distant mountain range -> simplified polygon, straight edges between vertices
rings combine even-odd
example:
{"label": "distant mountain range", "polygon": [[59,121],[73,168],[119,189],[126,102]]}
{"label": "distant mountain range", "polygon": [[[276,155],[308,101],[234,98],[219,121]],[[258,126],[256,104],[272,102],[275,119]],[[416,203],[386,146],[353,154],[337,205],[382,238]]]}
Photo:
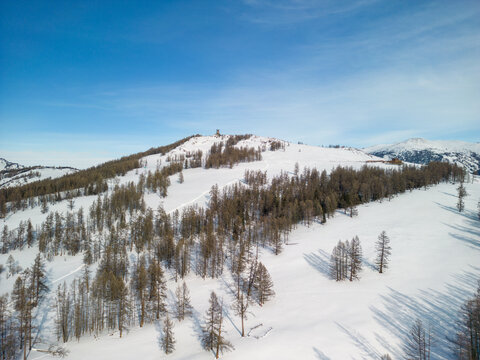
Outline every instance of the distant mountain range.
{"label": "distant mountain range", "polygon": [[459,141],[432,141],[421,138],[413,138],[399,143],[388,145],[378,145],[362,149],[369,154],[388,159],[397,158],[403,161],[422,164],[426,164],[432,161],[447,161],[451,163],[455,163],[464,167],[468,172],[478,174],[480,173],[480,143],[474,143]]}
{"label": "distant mountain range", "polygon": [[21,185],[31,182],[41,180],[48,178],[55,178],[78,171],[77,169],[70,167],[33,166],[26,166],[6,160],[7,159],[0,158],[0,188],[3,188]]}

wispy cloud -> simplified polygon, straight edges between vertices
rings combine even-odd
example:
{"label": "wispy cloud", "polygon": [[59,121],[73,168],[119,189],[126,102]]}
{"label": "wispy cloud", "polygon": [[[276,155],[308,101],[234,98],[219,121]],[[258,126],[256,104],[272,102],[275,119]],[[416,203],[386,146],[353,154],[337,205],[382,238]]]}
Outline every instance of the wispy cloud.
{"label": "wispy cloud", "polygon": [[325,0],[245,0],[244,3],[252,10],[244,13],[244,19],[253,23],[270,26],[281,25],[289,25],[337,14],[343,14],[356,11],[360,9],[371,5],[379,0],[359,0],[355,1]]}

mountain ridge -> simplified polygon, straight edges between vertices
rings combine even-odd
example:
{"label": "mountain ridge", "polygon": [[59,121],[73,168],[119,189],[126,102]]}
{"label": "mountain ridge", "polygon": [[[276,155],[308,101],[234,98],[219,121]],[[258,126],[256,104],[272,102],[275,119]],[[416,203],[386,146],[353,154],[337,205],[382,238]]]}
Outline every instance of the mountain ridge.
{"label": "mountain ridge", "polygon": [[393,144],[381,145],[375,145],[361,149],[369,154],[388,159],[397,158],[403,161],[421,164],[426,164],[432,161],[446,161],[463,166],[469,172],[478,174],[480,170],[480,143],[474,143],[456,140],[451,141],[445,140],[429,140],[422,138],[413,138]]}

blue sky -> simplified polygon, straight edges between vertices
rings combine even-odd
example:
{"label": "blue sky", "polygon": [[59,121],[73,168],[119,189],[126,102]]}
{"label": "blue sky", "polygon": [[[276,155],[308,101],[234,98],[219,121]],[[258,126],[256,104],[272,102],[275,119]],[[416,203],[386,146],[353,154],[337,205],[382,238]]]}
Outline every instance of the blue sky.
{"label": "blue sky", "polygon": [[271,0],[217,1],[16,1],[0,2],[0,157],[26,164],[68,165],[82,167],[168,143],[195,133],[212,134],[219,127],[223,133],[253,133],[316,145],[337,143],[359,147],[401,141],[411,137],[480,141],[480,1]]}

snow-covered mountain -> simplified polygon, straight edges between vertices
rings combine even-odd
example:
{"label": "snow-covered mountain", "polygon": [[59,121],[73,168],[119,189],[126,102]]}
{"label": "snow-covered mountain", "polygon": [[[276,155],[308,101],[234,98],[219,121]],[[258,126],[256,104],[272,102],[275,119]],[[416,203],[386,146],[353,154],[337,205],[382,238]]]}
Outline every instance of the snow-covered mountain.
{"label": "snow-covered mountain", "polygon": [[[225,321],[222,331],[235,349],[222,355],[224,360],[260,359],[378,359],[388,352],[395,359],[403,357],[403,345],[415,320],[419,319],[431,325],[435,340],[431,358],[446,360],[451,358],[447,339],[458,319],[458,309],[476,288],[479,276],[480,246],[477,224],[454,209],[457,184],[443,183],[436,186],[399,195],[389,200],[367,203],[358,207],[359,215],[352,218],[339,210],[325,223],[299,224],[290,233],[282,252],[276,256],[269,248],[260,247],[258,257],[272,276],[276,296],[262,306],[253,302],[249,305],[244,338],[239,331],[241,320],[232,307],[235,297],[235,280],[226,264],[223,273],[214,278],[199,276],[194,269],[183,279],[190,289],[192,314],[182,321],[174,320],[175,351],[166,357],[160,345],[163,332],[161,319],[140,327],[137,322],[126,328],[121,338],[117,330],[86,334],[76,341],[73,334],[65,344],[58,340],[55,302],[58,286],[64,284],[70,286],[85,275],[84,252],[73,255],[63,252],[46,260],[46,272],[50,291],[35,311],[34,334],[38,333],[28,359],[55,359],[44,351],[51,344],[60,344],[70,351],[67,359],[186,359],[209,360],[216,357],[202,348],[200,339],[211,290],[224,300]],[[157,191],[145,190],[143,197],[146,208],[162,209],[172,216],[191,206],[206,207],[210,200],[212,186],[217,185],[220,192],[232,185],[248,186],[244,180],[246,170],[265,172],[269,179],[282,173],[292,176],[297,163],[300,171],[307,167],[330,172],[338,166],[359,169],[366,166],[394,169],[395,165],[382,162],[377,157],[353,148],[327,148],[290,143],[267,137],[251,136],[238,142],[235,147],[251,147],[262,150],[262,159],[218,168],[187,167],[182,170],[182,182],[177,174],[171,175],[167,196],[161,197]],[[138,184],[151,172],[163,169],[179,159],[190,160],[200,149],[204,161],[213,144],[227,141],[232,137],[227,136],[195,136],[170,151],[142,157],[140,167],[108,181],[108,196],[117,185]],[[360,238],[365,262],[358,281],[338,283],[329,276],[330,253],[339,240],[352,239],[356,234]],[[49,214],[59,213],[59,218],[68,219],[73,210],[67,199],[48,204],[48,212],[43,212],[40,204],[10,214],[0,222],[14,232],[21,222],[31,221],[34,229],[41,229]],[[32,245],[0,254],[0,262],[6,269],[0,273],[0,295],[12,291],[17,277],[9,275],[8,259],[12,255],[12,263],[26,270],[31,266],[40,248],[37,241]],[[392,253],[389,270],[380,275],[375,267],[377,237],[384,229],[391,239]],[[176,286],[180,284],[173,268],[164,267],[167,290],[167,309],[173,319]],[[93,224],[89,210],[100,195],[74,197],[73,212],[84,208],[85,224]],[[476,176],[473,183],[465,184],[469,195],[465,201],[465,213],[474,213],[480,193],[480,183]],[[131,249],[127,251],[130,273],[134,272],[141,253]],[[111,238],[106,227],[103,233],[89,234],[93,243],[102,245]],[[92,282],[101,261],[97,260],[88,267]],[[127,214],[126,223],[136,223],[140,217]],[[192,261],[200,254],[192,250]]]}
{"label": "snow-covered mountain", "polygon": [[35,181],[51,178],[57,178],[77,171],[77,169],[70,167],[33,166],[26,166],[6,160],[7,159],[0,158],[0,188],[10,187],[22,185]]}
{"label": "snow-covered mountain", "polygon": [[460,141],[432,141],[421,138],[413,138],[399,143],[387,145],[379,145],[368,147],[363,149],[366,153],[385,158],[398,158],[403,161],[421,164],[426,164],[432,161],[447,161],[451,163],[455,163],[464,167],[471,173],[479,173],[480,167],[480,143],[472,143]]}
{"label": "snow-covered mountain", "polygon": [[24,166],[17,163],[14,163],[2,158],[0,158],[0,171],[11,170],[17,170],[23,168],[24,168]]}

